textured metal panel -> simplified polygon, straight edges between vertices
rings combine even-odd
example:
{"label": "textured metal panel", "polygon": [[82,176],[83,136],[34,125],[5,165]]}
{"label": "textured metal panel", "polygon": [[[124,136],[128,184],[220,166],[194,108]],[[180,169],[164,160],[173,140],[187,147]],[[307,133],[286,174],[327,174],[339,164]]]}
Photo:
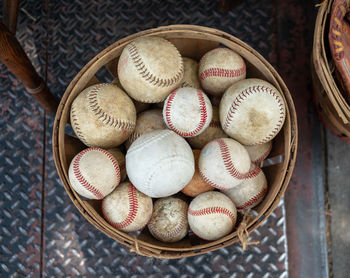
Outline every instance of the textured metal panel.
{"label": "textured metal panel", "polygon": [[[45,228],[44,276],[63,276],[67,275],[89,277],[130,277],[209,277],[287,277],[287,255],[285,231],[284,227],[285,223],[283,203],[278,207],[265,224],[253,233],[252,239],[261,241],[261,245],[252,247],[245,252],[236,244],[218,251],[195,257],[176,260],[162,260],[146,258],[129,252],[120,244],[110,239],[90,225],[79,213],[66,194],[56,173],[50,148],[53,119],[49,118],[47,132],[48,143],[46,169]],[[235,35],[251,45],[266,57],[272,56],[274,47],[274,20],[271,15],[274,11],[271,1],[252,1],[247,0],[235,10],[226,14],[218,13],[216,1],[117,1],[50,1],[49,30],[50,37],[49,56],[49,86],[56,95],[61,96],[69,83],[81,68],[100,51],[120,38],[138,31],[163,25],[176,24],[195,24],[217,28]]]}

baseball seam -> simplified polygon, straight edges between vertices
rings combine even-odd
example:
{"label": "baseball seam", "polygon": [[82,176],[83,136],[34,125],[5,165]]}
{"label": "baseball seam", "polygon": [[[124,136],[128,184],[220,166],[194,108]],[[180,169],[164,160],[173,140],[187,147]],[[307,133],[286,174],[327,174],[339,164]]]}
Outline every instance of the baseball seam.
{"label": "baseball seam", "polygon": [[229,217],[231,220],[233,224],[234,227],[236,220],[236,219],[232,212],[230,211],[226,208],[216,206],[214,207],[210,207],[202,209],[196,210],[191,210],[189,207],[188,212],[188,214],[194,216],[201,216],[206,215],[220,213],[218,214],[223,214]]}
{"label": "baseball seam", "polygon": [[266,185],[259,193],[251,198],[247,201],[241,205],[236,207],[238,209],[236,210],[241,210],[255,206],[264,196],[266,193],[268,189]]}
{"label": "baseball seam", "polygon": [[71,115],[72,125],[74,128],[74,132],[75,130],[76,134],[82,142],[86,145],[88,145],[88,142],[86,140],[85,136],[84,136],[82,131],[78,123],[78,116],[77,116],[74,104],[74,102],[71,107]]}
{"label": "baseball seam", "polygon": [[203,128],[205,125],[208,117],[207,113],[206,104],[203,92],[202,91],[197,89],[197,94],[199,103],[200,111],[200,120],[197,126],[194,130],[187,132],[183,132],[177,129],[174,125],[171,119],[171,107],[175,98],[178,89],[175,89],[170,95],[165,105],[165,119],[166,123],[169,127],[170,128],[179,135],[183,137],[192,137],[198,135],[199,132],[203,130]]}
{"label": "baseball seam", "polygon": [[182,231],[185,226],[186,222],[186,217],[185,213],[182,213],[181,218],[176,228],[171,231],[170,231],[163,233],[158,230],[157,229],[153,224],[152,222],[150,223],[149,223],[148,227],[152,234],[159,238],[158,239],[162,238],[166,240],[168,240],[172,239],[176,236]]}
{"label": "baseball seam", "polygon": [[93,113],[97,116],[100,121],[106,125],[108,125],[119,129],[132,130],[134,129],[135,125],[135,123],[118,119],[112,116],[111,116],[104,111],[103,110],[98,103],[97,96],[99,91],[101,87],[110,85],[108,84],[100,84],[95,86],[93,89],[88,92],[88,97],[89,105]]}
{"label": "baseball seam", "polygon": [[[128,51],[133,62],[137,70],[144,80],[151,84],[151,85],[161,87],[168,87],[173,85],[177,83],[182,76],[183,72],[183,65],[182,60],[181,58],[180,66],[180,70],[176,73],[174,77],[162,79],[152,74],[145,64],[134,42],[131,42],[127,47]],[[174,49],[176,50],[179,57],[181,57],[177,50],[178,49]]]}
{"label": "baseball seam", "polygon": [[242,75],[246,72],[246,66],[244,62],[242,66],[243,67],[236,69],[229,69],[215,68],[211,68],[207,69],[202,72],[201,73],[199,77],[201,84],[203,84],[202,82],[209,77],[225,77],[229,78],[238,77]]}
{"label": "baseball seam", "polygon": [[272,149],[272,144],[270,144],[268,149],[259,157],[253,161],[251,162],[255,163],[259,163],[261,162],[268,156]]}
{"label": "baseball seam", "polygon": [[342,21],[345,15],[346,11],[346,3],[344,0],[343,3],[337,6],[336,11],[334,14],[334,18],[332,24],[332,36],[333,40],[332,43],[334,48],[335,54],[335,56],[334,54],[336,60],[341,60],[344,56],[344,46],[342,42],[342,37],[341,32],[343,28]]}
{"label": "baseball seam", "polygon": [[99,190],[87,181],[83,175],[80,170],[80,161],[83,156],[87,153],[91,151],[97,151],[101,152],[107,156],[112,163],[112,164],[116,171],[117,175],[117,184],[119,184],[120,180],[120,169],[118,164],[115,158],[108,152],[100,148],[88,148],[79,153],[74,159],[73,164],[73,171],[74,175],[80,184],[86,189],[99,199],[103,199],[104,197],[100,190]]}
{"label": "baseball seam", "polygon": [[211,186],[220,190],[228,190],[228,189],[219,185],[211,180],[206,176],[204,174],[200,169],[199,171],[200,175],[204,181],[210,185]]}
{"label": "baseball seam", "polygon": [[274,97],[276,100],[280,115],[279,119],[272,130],[272,132],[265,136],[266,137],[262,139],[256,144],[262,144],[267,142],[271,140],[275,136],[282,126],[285,115],[284,108],[284,104],[280,97],[270,88],[266,86],[262,86],[258,85],[259,86],[255,86],[249,87],[241,92],[232,103],[225,119],[223,127],[224,130],[227,130],[230,124],[240,105],[246,99],[253,94],[257,94],[263,92],[267,93]]}
{"label": "baseball seam", "polygon": [[123,229],[132,224],[135,219],[138,212],[139,205],[138,202],[136,194],[136,189],[130,182],[128,185],[128,190],[129,210],[128,215],[124,221],[120,222],[114,222],[110,219],[107,216],[104,209],[104,204],[102,207],[103,214],[108,222],[115,227],[119,229]]}
{"label": "baseball seam", "polygon": [[155,134],[151,137],[144,141],[136,145],[131,148],[128,149],[127,155],[129,154],[143,149],[143,147],[149,144],[154,143],[162,139],[167,136],[169,136],[173,133],[172,132],[171,130],[162,130],[162,133]]}
{"label": "baseball seam", "polygon": [[183,81],[179,87],[189,87],[193,88],[192,84],[190,84],[186,81]]}

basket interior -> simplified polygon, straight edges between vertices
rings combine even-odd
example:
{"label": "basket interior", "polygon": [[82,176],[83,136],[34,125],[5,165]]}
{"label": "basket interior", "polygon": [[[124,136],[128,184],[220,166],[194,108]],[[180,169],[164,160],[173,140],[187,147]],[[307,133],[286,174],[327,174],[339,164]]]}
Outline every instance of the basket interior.
{"label": "basket interior", "polygon": [[[69,185],[68,168],[73,157],[80,151],[86,147],[77,139],[65,135],[65,128],[69,121],[70,106],[75,97],[85,88],[93,84],[101,82],[97,77],[102,73],[111,75],[105,79],[110,80],[116,77],[116,71],[119,57],[125,45],[133,39],[142,36],[159,36],[167,39],[173,43],[184,57],[189,57],[198,61],[204,53],[219,46],[228,47],[240,54],[245,59],[247,66],[247,78],[252,77],[263,79],[273,84],[283,95],[286,105],[286,120],[281,132],[275,137],[270,157],[279,157],[279,163],[262,168],[268,180],[269,190],[263,202],[253,209],[258,213],[249,223],[248,227],[253,227],[254,223],[259,221],[271,213],[270,208],[277,205],[278,200],[282,197],[280,192],[282,187],[286,182],[287,171],[290,164],[292,145],[296,143],[292,140],[296,133],[296,127],[291,122],[291,115],[290,110],[295,111],[289,92],[281,80],[267,66],[267,62],[257,53],[245,44],[231,36],[229,38],[221,32],[215,31],[208,31],[204,28],[195,31],[186,29],[176,30],[164,28],[141,32],[121,40],[107,48],[100,53],[86,65],[70,84],[63,97],[55,120],[54,141],[56,135],[57,143],[54,147],[56,166],[67,192],[74,203],[85,217],[96,227],[112,238],[131,247],[135,241],[146,250],[160,250],[159,254],[164,251],[181,252],[201,250],[206,247],[208,251],[217,249],[238,240],[236,231],[221,239],[211,242],[205,241],[191,235],[176,243],[163,243],[152,237],[146,227],[140,234],[127,234],[119,231],[102,218],[101,201],[89,200],[82,199]],[[292,121],[297,122],[294,113]]]}

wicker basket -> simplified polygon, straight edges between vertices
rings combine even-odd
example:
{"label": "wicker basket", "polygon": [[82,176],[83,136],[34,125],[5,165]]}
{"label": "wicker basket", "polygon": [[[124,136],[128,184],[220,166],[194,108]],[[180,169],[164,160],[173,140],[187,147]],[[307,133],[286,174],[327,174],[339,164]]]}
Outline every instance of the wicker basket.
{"label": "wicker basket", "polygon": [[[236,230],[223,238],[210,242],[193,237],[187,237],[179,242],[170,244],[160,242],[153,238],[146,229],[136,236],[121,232],[104,220],[101,211],[101,201],[84,200],[69,186],[68,171],[69,164],[74,155],[84,148],[81,142],[65,135],[65,127],[69,120],[70,107],[73,100],[83,89],[92,84],[98,82],[94,74],[105,66],[113,76],[115,74],[119,56],[124,48],[131,40],[143,36],[157,36],[165,38],[174,43],[183,56],[191,57],[198,60],[205,52],[221,45],[231,48],[240,54],[245,60],[247,64],[247,77],[255,77],[263,79],[273,84],[283,95],[286,105],[286,120],[284,126],[274,141],[274,146],[270,157],[277,157],[281,158],[277,164],[264,168],[269,184],[269,192],[261,204],[255,208],[257,214],[245,222],[248,234],[257,228],[272,212],[276,208],[286,189],[292,174],[296,158],[297,142],[297,120],[294,105],[290,93],[281,78],[268,62],[254,50],[233,36],[215,29],[189,25],[175,25],[143,31],[121,39],[101,52],[88,63],[76,76],[68,87],[61,101],[55,119],[53,135],[53,148],[56,167],[68,195],[79,210],[88,221],[105,234],[136,252],[143,255],[161,258],[177,258],[198,255],[227,246],[239,240]],[[235,226],[242,227],[242,221]]]}
{"label": "wicker basket", "polygon": [[314,38],[311,65],[311,69],[314,91],[314,98],[320,118],[326,127],[327,127],[338,137],[350,143],[350,107],[342,94],[339,84],[331,54],[330,55],[328,36],[330,15],[333,1],[325,1],[319,9],[315,25]]}

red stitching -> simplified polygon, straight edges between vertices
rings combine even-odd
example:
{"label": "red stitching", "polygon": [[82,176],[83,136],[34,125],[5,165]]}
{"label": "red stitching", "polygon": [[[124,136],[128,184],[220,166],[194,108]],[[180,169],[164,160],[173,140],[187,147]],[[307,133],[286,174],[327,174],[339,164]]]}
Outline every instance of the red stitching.
{"label": "red stitching", "polygon": [[246,208],[250,207],[256,204],[266,193],[268,189],[269,188],[265,187],[259,193],[250,199],[242,205],[241,206],[237,206],[237,210],[242,210]]}
{"label": "red stitching", "polygon": [[245,62],[242,67],[238,69],[229,69],[215,68],[211,68],[207,69],[202,72],[201,73],[199,77],[200,79],[201,85],[206,78],[214,76],[217,77],[226,77],[230,78],[240,76],[245,73],[246,69],[246,67]]}
{"label": "red stitching", "polygon": [[268,150],[261,155],[260,157],[253,161],[251,162],[255,163],[259,163],[261,162],[268,156],[272,149],[272,144],[270,144]]}
{"label": "red stitching", "polygon": [[89,145],[78,123],[78,118],[75,109],[75,107],[74,102],[71,107],[71,114],[72,124],[76,133],[76,134],[83,143],[88,146]]}
{"label": "red stitching", "polygon": [[228,189],[217,184],[204,175],[200,169],[199,171],[200,175],[204,181],[210,185],[211,186],[216,188],[220,190],[228,190]]}
{"label": "red stitching", "polygon": [[276,100],[278,104],[280,112],[280,120],[277,123],[273,131],[269,134],[263,139],[256,144],[260,144],[265,143],[271,140],[276,134],[282,125],[282,121],[281,119],[284,119],[285,112],[284,111],[284,104],[280,97],[270,88],[263,85],[263,86],[258,85],[258,86],[249,87],[241,92],[235,99],[231,105],[231,106],[226,117],[223,127],[224,130],[227,130],[228,127],[235,113],[236,113],[241,102],[239,99],[243,100],[249,96],[255,93],[261,93],[261,91],[268,93],[273,96]]}
{"label": "red stitching", "polygon": [[176,93],[179,89],[175,89],[170,95],[167,101],[165,111],[165,119],[167,124],[174,132],[183,137],[192,137],[198,134],[203,128],[206,122],[208,116],[207,113],[206,105],[205,101],[204,94],[201,90],[197,89],[196,89],[199,102],[200,110],[201,110],[200,121],[198,125],[195,129],[195,130],[188,132],[182,132],[177,129],[174,125],[171,120],[171,114],[170,112],[171,106],[174,100]]}
{"label": "red stitching", "polygon": [[187,213],[193,216],[200,216],[212,214],[217,213],[219,213],[227,215],[231,220],[234,226],[236,221],[235,217],[232,212],[227,209],[228,208],[218,207],[208,207],[210,208],[206,208],[198,210],[192,210],[189,208]]}
{"label": "red stitching", "polygon": [[104,195],[96,188],[85,179],[80,170],[79,166],[81,158],[88,152],[93,151],[99,151],[105,154],[111,161],[116,171],[117,175],[117,184],[119,184],[120,180],[120,169],[118,164],[115,158],[108,152],[100,148],[95,147],[93,148],[88,148],[79,153],[74,159],[73,162],[73,172],[76,178],[81,185],[89,191],[94,194],[94,196],[98,198],[99,199],[103,199]]}
{"label": "red stitching", "polygon": [[133,223],[134,220],[137,214],[138,210],[139,207],[138,202],[136,195],[136,189],[130,182],[128,185],[128,192],[129,208],[129,212],[127,217],[124,221],[120,222],[114,222],[108,218],[106,214],[105,215],[104,204],[104,200],[102,206],[102,211],[105,218],[110,224],[119,229],[125,228],[126,227]]}

